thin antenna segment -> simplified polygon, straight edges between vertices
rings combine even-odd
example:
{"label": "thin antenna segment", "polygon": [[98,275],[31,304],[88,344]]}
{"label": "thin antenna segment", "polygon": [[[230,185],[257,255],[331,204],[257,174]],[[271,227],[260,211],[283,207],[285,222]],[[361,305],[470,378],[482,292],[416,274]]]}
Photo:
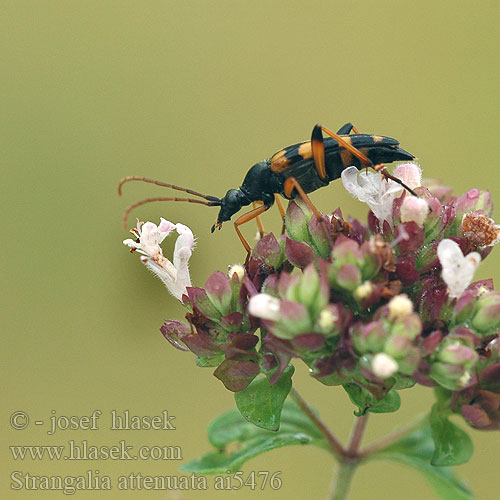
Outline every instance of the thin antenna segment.
{"label": "thin antenna segment", "polygon": [[123,214],[122,221],[123,227],[126,231],[127,227],[127,219],[130,212],[137,207],[153,202],[160,201],[180,201],[201,204],[208,206],[219,206],[220,202],[218,203],[214,201],[206,201],[195,199],[189,198],[167,197],[155,197],[141,200],[127,207]]}
{"label": "thin antenna segment", "polygon": [[166,187],[185,192],[192,195],[197,196],[209,201],[220,201],[220,198],[214,196],[206,195],[196,191],[186,188],[179,186],[140,176],[129,176],[120,180],[118,187],[118,193],[120,197],[122,194],[122,187],[126,182],[133,181],[140,181],[153,184],[164,187]]}

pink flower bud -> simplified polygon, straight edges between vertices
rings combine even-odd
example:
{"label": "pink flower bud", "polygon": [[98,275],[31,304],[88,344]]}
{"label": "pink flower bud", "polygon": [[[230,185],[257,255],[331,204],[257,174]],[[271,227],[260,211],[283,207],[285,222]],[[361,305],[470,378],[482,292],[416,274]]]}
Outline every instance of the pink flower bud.
{"label": "pink flower bud", "polygon": [[396,177],[403,181],[406,185],[412,189],[414,189],[421,186],[422,175],[422,171],[417,163],[409,163],[405,164],[401,164],[396,167],[393,173],[395,177]]}
{"label": "pink flower bud", "polygon": [[220,271],[214,271],[205,283],[205,289],[209,298],[212,303],[222,315],[226,315],[229,311],[232,297],[232,290],[230,281],[227,275]]}
{"label": "pink flower bud", "polygon": [[491,214],[493,206],[492,202],[491,195],[488,191],[481,191],[477,189],[471,189],[465,194],[458,198],[455,203],[456,214],[458,219],[461,220],[464,214],[470,212],[478,210],[483,210],[487,215]]}
{"label": "pink flower bud", "polygon": [[404,222],[415,222],[418,226],[422,227],[429,211],[429,207],[427,201],[422,198],[418,198],[414,196],[406,196],[402,204],[400,213],[401,221]]}

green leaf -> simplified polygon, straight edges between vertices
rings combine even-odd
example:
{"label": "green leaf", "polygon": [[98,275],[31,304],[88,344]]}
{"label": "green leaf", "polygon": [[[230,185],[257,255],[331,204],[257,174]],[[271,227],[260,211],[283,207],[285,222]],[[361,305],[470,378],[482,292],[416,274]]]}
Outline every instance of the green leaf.
{"label": "green leaf", "polygon": [[[218,417],[211,422],[208,429],[208,436],[211,443],[218,451],[213,451],[203,455],[200,459],[194,460],[181,467],[183,471],[199,474],[219,474],[238,470],[242,464],[259,454],[285,446],[297,444],[310,444],[329,449],[322,435],[308,417],[294,404],[290,402],[286,402],[283,408],[280,430],[276,432],[261,429],[244,419],[236,409],[229,410]],[[225,450],[230,444],[232,449],[236,443],[239,447],[234,453],[229,453]]]}
{"label": "green leaf", "polygon": [[225,358],[225,353],[220,353],[222,354],[217,354],[211,357],[197,356],[196,359],[196,365],[199,367],[214,367],[219,365],[223,362]]}
{"label": "green leaf", "polygon": [[280,416],[284,402],[292,386],[291,378],[294,372],[294,366],[289,364],[278,381],[272,386],[266,377],[261,377],[253,380],[247,388],[239,392],[235,392],[235,400],[238,408],[241,414],[246,420],[263,429],[274,431],[278,430],[280,426]]}
{"label": "green leaf", "polygon": [[443,411],[437,403],[432,408],[430,420],[432,435],[435,446],[435,450],[431,462],[435,466],[444,466],[457,465],[465,463],[471,458],[473,451],[473,446],[472,441],[468,434],[450,421],[447,417],[444,410]]}
{"label": "green leaf", "polygon": [[348,383],[343,386],[347,393],[352,403],[359,407],[359,411],[354,413],[356,416],[360,416],[364,415],[368,412],[377,413],[385,413],[397,411],[400,407],[401,401],[398,391],[392,390],[387,393],[383,399],[377,399],[371,392],[355,383]]}
{"label": "green leaf", "polygon": [[300,444],[311,444],[311,438],[304,434],[298,433],[296,434],[281,434],[257,438],[249,442],[234,453],[229,455],[223,452],[211,452],[204,455],[199,460],[194,460],[186,464],[182,468],[183,471],[199,474],[217,474],[238,471],[243,463],[260,454],[274,449],[289,445]]}
{"label": "green leaf", "polygon": [[427,424],[426,426],[416,431],[384,449],[368,457],[367,460],[376,459],[392,461],[407,465],[419,471],[426,479],[432,488],[442,500],[474,500],[474,495],[456,475],[452,469],[447,467],[439,467],[431,465],[430,461],[434,451],[434,445],[430,428]]}

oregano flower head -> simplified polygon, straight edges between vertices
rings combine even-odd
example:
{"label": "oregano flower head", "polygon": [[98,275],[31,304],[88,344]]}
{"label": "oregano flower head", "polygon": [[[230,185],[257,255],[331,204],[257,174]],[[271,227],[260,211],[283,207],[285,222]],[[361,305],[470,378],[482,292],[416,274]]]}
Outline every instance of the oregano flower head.
{"label": "oregano flower head", "polygon": [[[418,384],[433,388],[437,399],[430,413],[430,426],[418,436],[424,449],[430,439],[435,442],[429,460],[435,466],[463,464],[473,452],[469,437],[447,418],[454,413],[462,416],[467,424],[481,430],[500,430],[500,292],[494,291],[492,280],[473,281],[475,272],[500,238],[500,227],[492,218],[492,201],[489,192],[473,189],[460,196],[454,196],[451,189],[432,179],[425,180],[417,163],[399,165],[393,173],[418,194],[413,196],[379,173],[360,171],[351,166],[341,173],[346,190],[370,207],[366,222],[344,216],[340,207],[317,218],[299,198],[288,204],[282,234],[264,234],[244,262],[231,265],[226,272],[214,271],[202,287],[192,286],[187,265],[194,247],[194,235],[188,227],[161,219],[160,225],[139,223],[133,232],[137,239],[124,241],[159,278],[186,309],[185,321],[166,320],[160,330],[175,348],[194,353],[197,365],[210,368],[227,389],[234,392],[238,409],[245,420],[267,431],[278,431],[282,410],[288,426],[297,425],[297,407],[283,406],[289,391],[304,410],[304,403],[292,389],[293,362],[304,362],[311,376],[325,386],[342,386],[357,409],[356,416],[396,411],[400,405],[400,392]],[[250,442],[240,453],[221,458],[219,451],[186,465],[185,470],[206,473],[226,472],[258,453]],[[292,436],[285,433],[280,441],[266,442],[266,449],[303,442],[309,434],[311,441],[321,442],[308,422]],[[172,263],[162,254],[161,242],[176,229],[178,235]],[[229,419],[234,424],[239,417],[230,414],[212,425],[212,432],[222,432]],[[353,458],[327,435],[335,456]],[[449,481],[452,494],[465,494],[463,487]],[[244,442],[245,423],[239,422]],[[306,410],[309,419],[315,420],[314,412]]]}

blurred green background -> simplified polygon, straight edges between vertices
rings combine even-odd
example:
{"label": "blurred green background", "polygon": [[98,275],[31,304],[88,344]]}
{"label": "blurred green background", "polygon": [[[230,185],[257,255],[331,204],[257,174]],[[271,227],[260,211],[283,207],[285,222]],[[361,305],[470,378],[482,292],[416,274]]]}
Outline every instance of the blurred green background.
{"label": "blurred green background", "polygon": [[[180,445],[186,461],[208,450],[205,431],[208,421],[234,404],[232,395],[205,369],[195,367],[193,356],[172,349],[157,330],[165,317],[182,319],[183,309],[120,242],[127,236],[119,225],[123,208],[134,200],[167,193],[156,186],[129,184],[122,200],[116,196],[116,182],[125,175],[146,175],[216,195],[238,186],[250,166],[287,145],[306,139],[317,121],[335,130],[349,120],[363,131],[394,137],[419,158],[426,176],[442,178],[460,194],[471,187],[488,188],[499,201],[498,155],[500,63],[498,59],[499,3],[495,1],[347,1],[341,2],[141,1],[3,0],[2,5],[1,151],[4,252],[3,257],[2,323],[1,498],[59,498],[60,492],[9,492],[11,470],[40,474],[77,475],[91,469],[112,477],[133,472],[154,475],[181,475],[177,461],[123,462],[12,461],[7,445],[63,444],[69,439],[85,439],[94,444]],[[324,451],[293,446],[251,460],[244,471],[282,470],[283,487],[278,491],[188,491],[180,497],[164,491],[76,493],[83,498],[200,499],[222,498],[261,499],[324,498],[331,482],[332,462]],[[199,241],[191,263],[193,283],[201,286],[211,271],[241,261],[245,255],[229,223],[214,236],[209,231],[218,211],[195,204],[152,204],[135,212],[140,219],[158,221],[160,216],[191,226]],[[399,466],[379,463],[359,469],[350,499],[435,498],[418,474]],[[498,434],[472,432],[476,448],[472,461],[459,468],[480,499],[498,499]],[[305,368],[299,365],[294,382],[344,440],[348,434],[354,409],[340,389],[324,387],[308,378]],[[107,430],[110,409],[152,416],[166,409],[176,417],[177,431],[114,432]],[[401,412],[370,418],[367,442],[430,406],[431,390],[416,388],[404,394]],[[47,420],[54,409],[58,415],[89,415],[95,408],[104,411],[99,431],[65,431],[49,437],[33,420]],[[366,208],[350,198],[338,182],[313,194],[313,200],[323,211],[341,205],[344,212],[364,217]],[[24,409],[33,419],[29,428],[19,432],[8,427],[10,413]],[[479,276],[500,279],[498,248],[480,268]],[[263,218],[267,229],[279,229],[279,213],[272,211]],[[244,233],[251,239],[254,227]]]}

